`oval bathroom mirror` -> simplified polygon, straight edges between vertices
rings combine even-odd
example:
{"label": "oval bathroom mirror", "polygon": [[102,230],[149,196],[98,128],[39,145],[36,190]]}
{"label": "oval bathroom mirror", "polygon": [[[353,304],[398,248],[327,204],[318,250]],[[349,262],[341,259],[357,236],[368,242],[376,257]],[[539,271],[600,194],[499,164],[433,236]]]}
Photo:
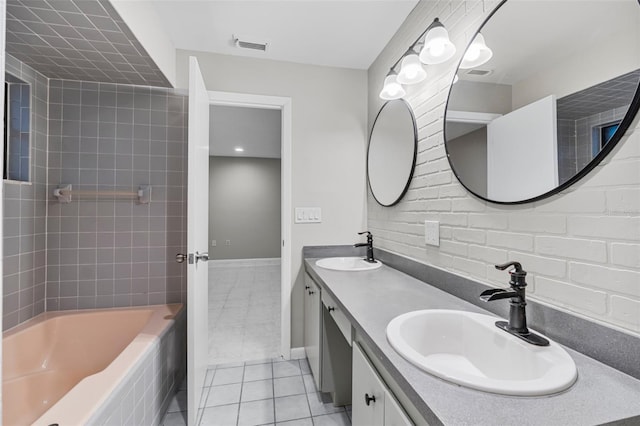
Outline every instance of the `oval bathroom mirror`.
{"label": "oval bathroom mirror", "polygon": [[638,0],[539,1],[510,0],[502,2],[479,30],[489,50],[470,44],[450,90],[445,116],[445,146],[450,164],[459,181],[472,193],[485,200],[505,204],[515,204],[539,200],[563,190],[584,176],[602,160],[622,137],[636,115],[640,102],[640,4]]}
{"label": "oval bathroom mirror", "polygon": [[393,100],[385,103],[379,112],[373,125],[369,141],[367,164],[367,173],[370,189],[376,201],[383,206],[391,206],[399,202],[406,192],[412,177],[415,166],[417,146],[417,130],[413,113],[408,103],[403,100]]}

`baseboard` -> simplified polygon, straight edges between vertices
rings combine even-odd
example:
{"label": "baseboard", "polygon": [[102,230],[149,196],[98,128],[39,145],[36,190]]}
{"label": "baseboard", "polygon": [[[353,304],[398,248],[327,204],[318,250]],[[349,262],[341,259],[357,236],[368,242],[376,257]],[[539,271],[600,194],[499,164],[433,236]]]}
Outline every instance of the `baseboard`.
{"label": "baseboard", "polygon": [[291,359],[302,359],[306,358],[306,354],[305,349],[304,347],[297,347],[295,348],[291,348],[291,353],[290,351]]}

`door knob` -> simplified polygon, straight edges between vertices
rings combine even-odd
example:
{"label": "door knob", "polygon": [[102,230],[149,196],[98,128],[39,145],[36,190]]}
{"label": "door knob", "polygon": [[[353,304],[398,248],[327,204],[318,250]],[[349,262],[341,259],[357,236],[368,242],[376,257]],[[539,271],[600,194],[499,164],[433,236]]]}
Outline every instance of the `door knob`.
{"label": "door knob", "polygon": [[179,253],[175,255],[175,261],[178,263],[184,263],[186,260],[188,255]]}
{"label": "door knob", "polygon": [[208,253],[200,253],[196,251],[195,254],[195,259],[196,263],[199,261],[203,261],[205,262],[209,260]]}

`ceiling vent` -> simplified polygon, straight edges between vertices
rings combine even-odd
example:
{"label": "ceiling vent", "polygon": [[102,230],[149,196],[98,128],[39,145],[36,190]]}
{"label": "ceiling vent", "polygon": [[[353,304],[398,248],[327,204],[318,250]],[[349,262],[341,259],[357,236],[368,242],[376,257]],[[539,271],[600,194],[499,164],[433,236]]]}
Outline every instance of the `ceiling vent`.
{"label": "ceiling vent", "polygon": [[485,76],[489,75],[494,71],[490,70],[476,69],[472,69],[468,71],[467,70],[466,75],[477,76]]}
{"label": "ceiling vent", "polygon": [[234,43],[237,48],[247,49],[259,51],[266,52],[269,43],[264,42],[260,42],[250,38],[237,36],[234,35],[233,38]]}

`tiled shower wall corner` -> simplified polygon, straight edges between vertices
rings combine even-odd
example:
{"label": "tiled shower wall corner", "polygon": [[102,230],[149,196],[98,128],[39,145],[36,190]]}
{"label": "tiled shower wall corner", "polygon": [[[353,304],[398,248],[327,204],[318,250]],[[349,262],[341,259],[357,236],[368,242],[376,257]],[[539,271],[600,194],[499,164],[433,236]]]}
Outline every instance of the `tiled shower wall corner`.
{"label": "tiled shower wall corner", "polygon": [[576,121],[571,119],[557,119],[557,128],[558,138],[557,142],[558,146],[558,176],[559,184],[563,184],[576,174],[577,162]]}
{"label": "tiled shower wall corner", "polygon": [[[380,207],[370,195],[368,199],[368,223],[379,247],[494,286],[505,286],[508,279],[503,272],[497,271],[492,265],[512,259],[520,260],[528,272],[529,291],[533,298],[565,310],[640,334],[640,199],[637,194],[640,183],[640,117],[636,118],[625,136],[602,164],[567,191],[538,202],[512,206],[503,206],[485,202],[469,194],[454,176],[447,160],[443,137],[443,118],[448,94],[458,60],[454,59],[446,64],[431,68],[431,74],[424,83],[410,87],[406,98],[416,114],[419,141],[415,173],[407,193],[401,202],[390,208]],[[453,42],[459,47],[467,45],[475,31],[499,2],[491,0],[461,2],[457,1],[420,2],[369,70],[369,125],[382,104],[378,96],[381,84],[389,68],[437,16],[446,25]],[[424,246],[424,220],[440,220],[440,248]]]}
{"label": "tiled shower wall corner", "polygon": [[564,183],[585,167],[593,158],[593,139],[592,128],[622,120],[629,106],[625,106],[589,116],[578,120],[564,119],[558,119],[558,160],[559,164],[558,171],[560,184]]}
{"label": "tiled shower wall corner", "polygon": [[4,250],[3,291],[3,330],[10,328],[44,311],[45,307],[46,235],[46,202],[47,126],[48,78],[9,55],[6,55],[6,71],[31,85],[31,127],[30,166],[31,182],[4,181],[4,234],[3,238]]}
{"label": "tiled shower wall corner", "polygon": [[[186,219],[186,171],[187,97],[168,89],[64,80],[50,80],[49,107],[48,224],[46,306],[47,311],[113,307],[181,302],[185,301],[186,279],[184,266],[174,262],[175,253],[184,252]],[[116,199],[106,196],[95,199],[75,199],[67,204],[58,202],[51,194],[58,185],[72,184],[74,189],[98,191],[136,191],[139,185],[152,185],[152,195],[150,204],[141,204],[129,199]]]}
{"label": "tiled shower wall corner", "polygon": [[626,106],[617,108],[587,117],[576,121],[576,140],[577,170],[581,170],[590,162],[593,157],[593,137],[592,133],[594,127],[610,124],[617,121],[622,121],[630,105]]}

